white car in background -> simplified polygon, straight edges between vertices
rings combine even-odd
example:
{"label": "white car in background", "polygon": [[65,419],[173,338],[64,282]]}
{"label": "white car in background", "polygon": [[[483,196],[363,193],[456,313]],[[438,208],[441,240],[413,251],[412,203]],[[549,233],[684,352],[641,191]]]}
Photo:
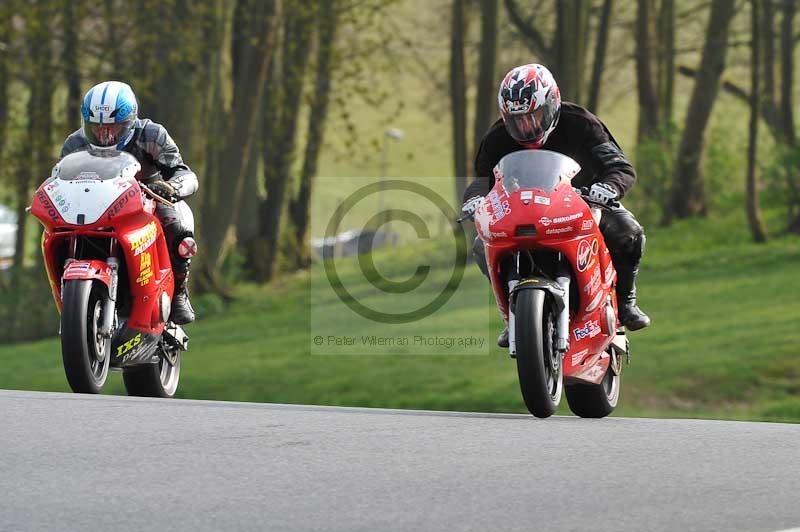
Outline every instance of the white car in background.
{"label": "white car in background", "polygon": [[15,250],[15,246],[17,230],[17,217],[14,211],[6,206],[0,205],[0,269],[5,269],[11,266]]}

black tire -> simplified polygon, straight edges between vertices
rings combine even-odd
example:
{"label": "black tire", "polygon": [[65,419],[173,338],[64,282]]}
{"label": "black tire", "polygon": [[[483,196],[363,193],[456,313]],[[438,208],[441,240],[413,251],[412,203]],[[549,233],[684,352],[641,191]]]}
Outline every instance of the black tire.
{"label": "black tire", "polygon": [[604,418],[613,412],[618,403],[621,386],[621,376],[614,373],[610,366],[601,383],[596,385],[590,384],[575,384],[566,386],[565,392],[570,410],[576,415],[585,418]]}
{"label": "black tire", "polygon": [[106,289],[98,281],[84,280],[69,280],[64,285],[61,319],[61,335],[62,357],[66,377],[71,389],[76,393],[96,394],[100,392],[107,378],[110,363],[109,340],[98,339],[97,331],[102,319],[102,310]]}
{"label": "black tire", "polygon": [[563,374],[561,360],[554,351],[555,315],[547,301],[547,294],[541,290],[522,290],[516,295],[515,312],[515,326],[516,360],[520,387],[524,401],[529,411],[536,417],[545,418],[553,415],[559,405],[563,388]]}
{"label": "black tire", "polygon": [[123,380],[128,395],[133,396],[171,398],[176,394],[180,376],[181,352],[176,352],[174,365],[169,363],[162,353],[158,364],[151,364],[125,369],[123,373]]}

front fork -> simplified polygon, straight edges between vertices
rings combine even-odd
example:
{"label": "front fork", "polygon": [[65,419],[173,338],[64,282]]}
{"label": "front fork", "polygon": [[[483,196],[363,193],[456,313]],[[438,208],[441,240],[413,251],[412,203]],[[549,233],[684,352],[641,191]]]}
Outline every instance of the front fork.
{"label": "front fork", "polygon": [[108,297],[105,299],[103,309],[103,321],[99,332],[105,339],[110,339],[113,331],[114,323],[114,319],[116,314],[115,309],[117,296],[118,282],[119,262],[118,258],[111,256],[106,261],[111,270],[111,283],[108,289]]}
{"label": "front fork", "polygon": [[[552,289],[549,290],[552,296],[560,300],[561,304],[556,306],[560,309],[556,321],[556,333],[555,350],[562,358],[569,348],[569,315],[570,303],[569,299],[571,278],[569,267],[564,263],[564,259],[561,256],[555,281],[558,286],[558,290]],[[515,334],[515,316],[509,304],[509,315],[508,319],[509,337],[509,353],[511,357],[516,357]],[[516,288],[520,284],[520,280],[515,279],[508,281],[508,291],[510,297]],[[518,276],[521,272],[519,270],[519,255],[517,260]]]}

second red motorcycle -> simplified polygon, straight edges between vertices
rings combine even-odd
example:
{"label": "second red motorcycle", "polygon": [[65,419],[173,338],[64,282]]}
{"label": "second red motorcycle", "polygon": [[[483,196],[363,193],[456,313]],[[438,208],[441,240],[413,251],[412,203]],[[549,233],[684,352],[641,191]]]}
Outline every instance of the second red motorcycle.
{"label": "second red motorcycle", "polygon": [[529,411],[537,417],[548,417],[554,413],[564,392],[571,410],[581,417],[605,417],[617,406],[620,392],[623,358],[628,356],[628,341],[618,321],[615,288],[616,273],[598,225],[601,214],[599,207],[590,207],[571,185],[571,180],[581,169],[575,161],[561,154],[544,150],[525,150],[506,155],[495,168],[495,185],[475,213],[474,220],[480,237],[484,242],[490,279],[498,307],[509,326],[510,353],[516,360],[522,396]]}

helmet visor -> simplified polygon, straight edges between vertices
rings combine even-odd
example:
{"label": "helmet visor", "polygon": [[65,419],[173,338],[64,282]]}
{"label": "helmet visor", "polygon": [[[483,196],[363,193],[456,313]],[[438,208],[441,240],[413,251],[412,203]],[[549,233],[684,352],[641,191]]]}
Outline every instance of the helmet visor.
{"label": "helmet visor", "polygon": [[546,131],[552,124],[553,120],[552,113],[547,113],[547,106],[543,106],[528,114],[503,114],[505,125],[508,132],[516,141],[527,143],[541,141]]}
{"label": "helmet visor", "polygon": [[133,127],[134,123],[133,118],[119,123],[103,124],[92,123],[84,121],[83,126],[83,131],[86,138],[92,145],[103,147],[108,147],[116,145],[125,139]]}

